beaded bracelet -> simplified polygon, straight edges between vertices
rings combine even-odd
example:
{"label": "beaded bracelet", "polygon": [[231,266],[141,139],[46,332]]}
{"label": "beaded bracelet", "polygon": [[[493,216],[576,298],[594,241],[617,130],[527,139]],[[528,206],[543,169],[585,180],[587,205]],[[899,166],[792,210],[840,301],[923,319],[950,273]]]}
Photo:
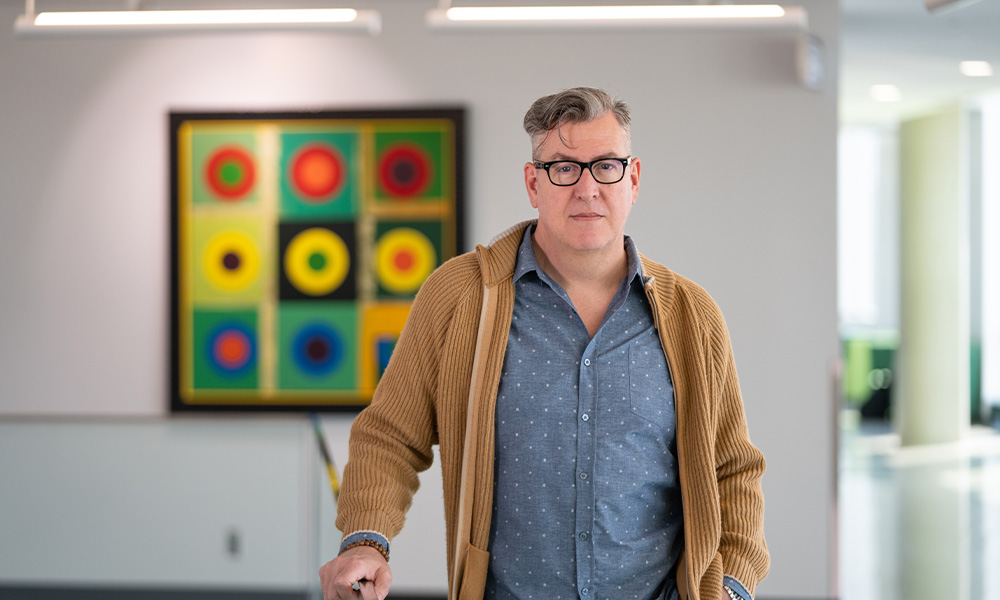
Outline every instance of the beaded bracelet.
{"label": "beaded bracelet", "polygon": [[351,543],[342,548],[341,553],[356,547],[362,546],[371,547],[375,549],[381,553],[384,559],[388,562],[389,558],[389,552],[383,545],[373,540],[366,539]]}
{"label": "beaded bracelet", "polygon": [[731,588],[725,585],[723,587],[729,596],[731,600],[742,600],[740,596]]}

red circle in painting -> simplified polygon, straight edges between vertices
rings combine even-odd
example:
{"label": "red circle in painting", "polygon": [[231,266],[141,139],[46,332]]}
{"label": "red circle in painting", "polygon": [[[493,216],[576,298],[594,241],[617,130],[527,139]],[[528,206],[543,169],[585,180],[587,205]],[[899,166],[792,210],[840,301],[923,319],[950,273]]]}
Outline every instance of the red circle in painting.
{"label": "red circle in painting", "polygon": [[225,146],[213,153],[207,162],[205,176],[207,182],[211,190],[220,197],[227,200],[238,200],[248,192],[254,184],[255,176],[254,164],[248,152],[237,146]]}
{"label": "red circle in painting", "polygon": [[408,271],[412,268],[416,261],[414,253],[406,249],[401,249],[394,257],[394,263],[397,269],[402,272]]}
{"label": "red circle in painting", "polygon": [[338,191],[344,181],[345,161],[333,147],[323,144],[311,144],[305,146],[292,158],[291,167],[291,179],[296,191],[308,200],[326,199]]}
{"label": "red circle in painting", "polygon": [[403,197],[411,197],[419,195],[427,191],[433,178],[433,165],[430,157],[425,150],[416,144],[408,143],[398,143],[390,146],[385,150],[379,162],[380,183],[386,191],[393,195]]}
{"label": "red circle in painting", "polygon": [[243,332],[236,330],[227,330],[219,334],[213,342],[213,353],[216,363],[227,370],[238,370],[249,361],[252,354],[252,346],[250,340]]}

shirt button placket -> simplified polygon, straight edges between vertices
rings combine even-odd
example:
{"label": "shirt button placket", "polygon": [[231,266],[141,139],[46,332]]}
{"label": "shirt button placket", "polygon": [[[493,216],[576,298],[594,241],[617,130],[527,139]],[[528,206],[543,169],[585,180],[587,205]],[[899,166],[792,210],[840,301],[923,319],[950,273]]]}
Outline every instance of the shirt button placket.
{"label": "shirt button placket", "polygon": [[577,584],[581,597],[590,600],[593,596],[590,587],[593,575],[593,564],[594,488],[591,482],[596,441],[594,433],[596,426],[594,415],[598,386],[596,362],[587,356],[596,352],[595,340],[591,340],[580,363],[579,406],[580,417],[578,421],[577,458],[578,479],[576,499],[577,521]]}

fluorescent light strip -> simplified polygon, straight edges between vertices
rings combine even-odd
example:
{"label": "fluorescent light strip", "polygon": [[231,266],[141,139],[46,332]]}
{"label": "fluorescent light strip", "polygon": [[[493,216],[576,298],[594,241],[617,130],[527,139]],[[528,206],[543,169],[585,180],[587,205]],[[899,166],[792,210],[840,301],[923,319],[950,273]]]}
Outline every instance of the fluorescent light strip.
{"label": "fluorescent light strip", "polygon": [[990,63],[986,61],[962,61],[960,64],[960,71],[963,75],[971,77],[989,77],[993,75],[993,71]]}
{"label": "fluorescent light strip", "polygon": [[763,27],[806,30],[806,13],[801,7],[786,7],[772,5],[731,5],[567,6],[525,6],[457,7],[433,10],[426,13],[429,26],[440,29],[491,28],[510,28],[529,27],[609,28],[628,27],[632,28],[697,27]]}
{"label": "fluorescent light strip", "polygon": [[513,7],[454,7],[446,10],[446,14],[449,19],[455,21],[506,20],[514,21],[529,20],[561,20],[673,19],[750,18],[775,18],[784,16],[785,12],[779,5],[733,6],[535,6]]}
{"label": "fluorescent light strip", "polygon": [[880,84],[871,86],[869,93],[871,98],[877,102],[886,103],[896,103],[902,100],[901,92],[897,86],[890,84]]}
{"label": "fluorescent light strip", "polygon": [[154,10],[43,12],[34,16],[22,14],[14,26],[18,33],[36,33],[82,31],[108,32],[121,31],[152,31],[219,29],[273,29],[296,28],[349,29],[378,33],[381,25],[379,13],[372,11],[360,11],[350,8],[335,8],[331,9],[270,9],[248,10]]}
{"label": "fluorescent light strip", "polygon": [[212,25],[225,24],[304,23],[340,23],[354,21],[357,17],[357,10],[347,8],[343,9],[244,10],[159,10],[48,12],[38,14],[35,20],[35,26],[106,26],[129,25],[190,25],[201,24]]}

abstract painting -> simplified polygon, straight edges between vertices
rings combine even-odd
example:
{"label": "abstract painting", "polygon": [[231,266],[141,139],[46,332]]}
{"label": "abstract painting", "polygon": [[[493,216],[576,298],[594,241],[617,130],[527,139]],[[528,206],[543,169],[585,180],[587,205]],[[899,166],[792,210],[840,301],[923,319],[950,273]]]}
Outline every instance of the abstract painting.
{"label": "abstract painting", "polygon": [[418,288],[436,267],[462,250],[464,110],[459,108],[260,113],[171,113],[171,410],[356,410],[368,404],[387,364]]}

